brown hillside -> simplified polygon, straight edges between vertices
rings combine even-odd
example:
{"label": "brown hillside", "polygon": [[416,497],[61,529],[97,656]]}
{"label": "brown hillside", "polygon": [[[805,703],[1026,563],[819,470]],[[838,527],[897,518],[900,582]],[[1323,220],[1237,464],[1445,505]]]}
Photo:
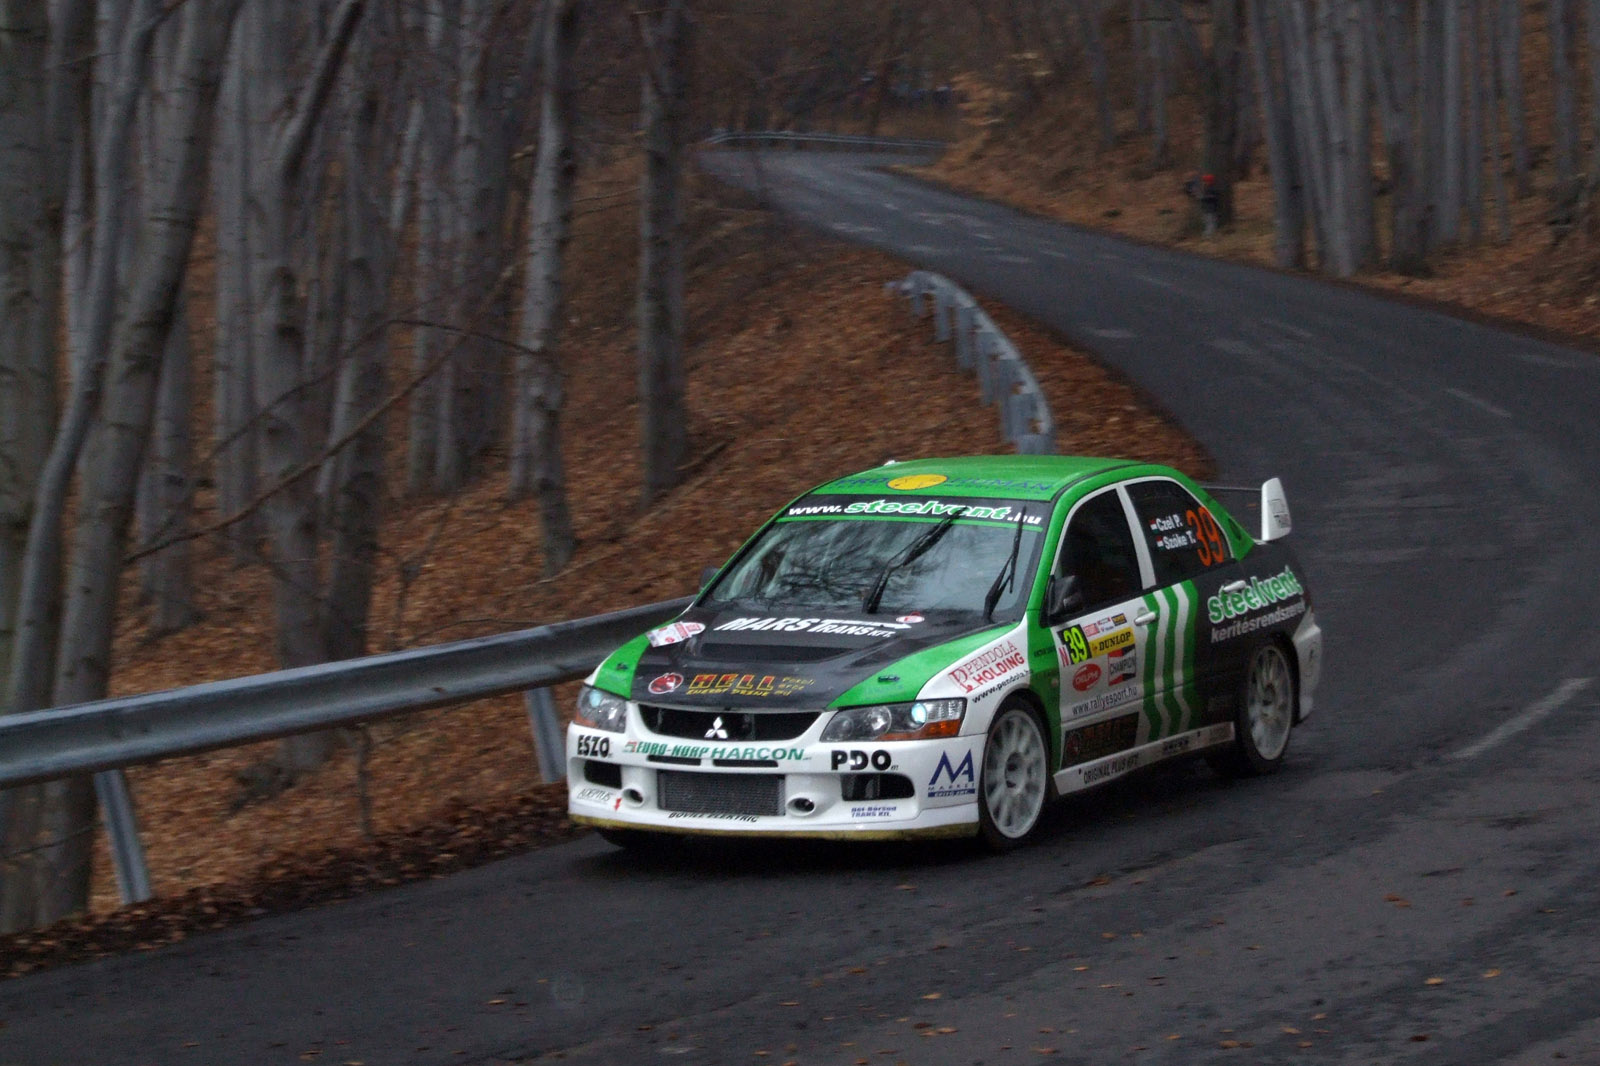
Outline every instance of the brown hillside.
{"label": "brown hillside", "polygon": [[[1199,164],[1200,130],[1192,96],[1176,95],[1169,104],[1172,167],[1152,169],[1148,137],[1134,133],[1135,117],[1130,106],[1117,113],[1118,143],[1110,151],[1098,151],[1089,96],[1081,83],[1053,85],[1039,106],[1026,110],[981,77],[960,78],[966,98],[962,136],[940,162],[920,173],[951,186],[1055,218],[1193,252],[1268,266],[1273,264],[1272,189],[1262,146],[1249,175],[1235,186],[1237,223],[1213,238],[1202,237],[1196,208],[1183,193],[1182,182]],[[1495,241],[1494,204],[1485,176],[1485,242],[1436,257],[1431,277],[1415,278],[1377,269],[1357,276],[1358,283],[1580,337],[1600,337],[1600,298],[1594,294],[1600,271],[1597,236],[1581,229],[1557,244],[1549,227],[1551,115],[1549,55],[1541,5],[1533,5],[1524,19],[1523,66],[1533,167],[1534,195],[1510,202],[1511,241]],[[1378,203],[1380,238],[1387,204],[1381,195]],[[1131,83],[1118,91],[1118,100],[1132,101]],[[1580,71],[1579,86],[1587,88],[1587,77]],[[1381,144],[1374,158],[1382,167]],[[1509,147],[1505,162],[1509,183]]]}

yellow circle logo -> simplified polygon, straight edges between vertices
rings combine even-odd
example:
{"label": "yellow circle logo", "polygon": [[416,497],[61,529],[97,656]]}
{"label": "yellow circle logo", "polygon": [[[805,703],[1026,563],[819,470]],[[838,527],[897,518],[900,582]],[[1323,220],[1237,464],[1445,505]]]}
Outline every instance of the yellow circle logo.
{"label": "yellow circle logo", "polygon": [[945,475],[931,474],[911,475],[891,479],[887,483],[888,487],[897,490],[912,490],[926,488],[941,484],[948,480]]}

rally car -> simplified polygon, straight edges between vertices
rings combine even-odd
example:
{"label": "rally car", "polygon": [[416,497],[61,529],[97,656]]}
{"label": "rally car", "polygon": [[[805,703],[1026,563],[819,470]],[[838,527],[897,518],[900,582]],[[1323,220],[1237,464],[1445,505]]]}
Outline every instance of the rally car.
{"label": "rally car", "polygon": [[1253,533],[1189,477],[1167,466],[1103,458],[1006,455],[894,463],[831,481],[794,500],[764,525],[709,581],[683,615],[621,646],[586,678],[567,738],[570,816],[620,844],[647,843],[663,832],[862,838],[975,835],[1002,851],[1029,838],[1053,797],[1106,783],[1154,762],[1203,753],[1224,773],[1250,775],[1274,771],[1285,757],[1292,727],[1309,715],[1321,665],[1321,637],[1301,565],[1280,539],[1291,529],[1288,504],[1276,478],[1248,494],[1260,514]]}

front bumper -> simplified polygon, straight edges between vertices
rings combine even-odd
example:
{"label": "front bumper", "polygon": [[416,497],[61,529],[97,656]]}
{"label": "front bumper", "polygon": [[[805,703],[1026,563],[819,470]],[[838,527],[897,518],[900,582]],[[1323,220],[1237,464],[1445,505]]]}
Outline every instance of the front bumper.
{"label": "front bumper", "polygon": [[1299,706],[1295,722],[1302,721],[1312,713],[1314,693],[1320,680],[1323,661],[1322,648],[1323,644],[1322,631],[1312,611],[1307,611],[1291,639],[1296,651],[1298,672]]}
{"label": "front bumper", "polygon": [[619,735],[572,725],[567,734],[569,813],[574,822],[591,826],[727,836],[783,836],[862,840],[971,835],[978,825],[977,788],[982,756],[983,735],[916,741],[823,744],[818,740],[826,713],[803,735],[792,740],[761,742],[709,742],[651,734],[631,712],[627,732]]}

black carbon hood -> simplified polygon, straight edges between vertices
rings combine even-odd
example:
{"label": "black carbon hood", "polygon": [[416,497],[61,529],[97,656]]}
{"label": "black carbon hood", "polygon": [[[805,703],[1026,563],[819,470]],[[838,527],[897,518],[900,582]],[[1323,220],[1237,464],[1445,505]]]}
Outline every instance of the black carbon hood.
{"label": "black carbon hood", "polygon": [[737,607],[710,609],[692,608],[676,621],[653,631],[634,673],[631,697],[640,702],[711,708],[782,709],[825,706],[846,691],[904,657],[994,625],[975,620],[971,614],[829,615],[814,611]]}

